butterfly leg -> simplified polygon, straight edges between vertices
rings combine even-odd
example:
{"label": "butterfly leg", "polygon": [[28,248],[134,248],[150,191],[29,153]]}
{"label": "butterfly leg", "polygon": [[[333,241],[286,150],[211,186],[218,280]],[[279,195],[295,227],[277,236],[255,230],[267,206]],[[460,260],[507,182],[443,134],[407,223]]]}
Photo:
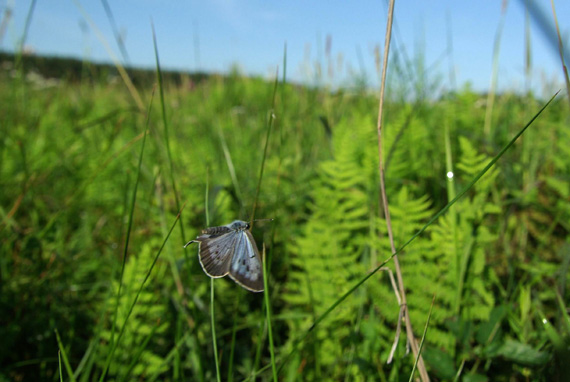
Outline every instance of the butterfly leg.
{"label": "butterfly leg", "polygon": [[198,242],[194,240],[192,240],[190,241],[184,245],[184,249],[185,248],[191,244],[191,243]]}

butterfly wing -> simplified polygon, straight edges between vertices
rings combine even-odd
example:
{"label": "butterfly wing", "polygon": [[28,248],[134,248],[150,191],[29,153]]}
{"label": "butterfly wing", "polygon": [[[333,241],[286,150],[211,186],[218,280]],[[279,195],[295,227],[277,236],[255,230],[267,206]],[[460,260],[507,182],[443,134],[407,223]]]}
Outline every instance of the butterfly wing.
{"label": "butterfly wing", "polygon": [[231,229],[227,226],[220,226],[216,227],[210,227],[202,230],[202,234],[195,239],[190,241],[184,245],[184,248],[188,247],[191,244],[195,242],[199,243],[207,240],[208,239],[214,239],[231,232],[235,232],[236,231]]}
{"label": "butterfly wing", "polygon": [[235,244],[235,248],[229,269],[229,274],[232,279],[244,288],[254,292],[260,292],[264,290],[262,264],[260,255],[254,239],[250,231],[245,230],[237,233],[238,239]]}
{"label": "butterfly wing", "polygon": [[199,257],[200,263],[204,271],[211,277],[218,278],[229,274],[230,266],[235,247],[240,235],[236,231],[231,231],[220,235],[215,235],[205,234],[200,236],[196,239],[194,241],[199,243]]}

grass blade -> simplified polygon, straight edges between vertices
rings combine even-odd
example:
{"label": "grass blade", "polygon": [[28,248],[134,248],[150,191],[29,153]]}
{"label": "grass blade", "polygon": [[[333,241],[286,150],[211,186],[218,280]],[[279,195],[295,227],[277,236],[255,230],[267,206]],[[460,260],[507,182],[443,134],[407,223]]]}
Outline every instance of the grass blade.
{"label": "grass blade", "polygon": [[[214,282],[214,278],[210,278],[210,307],[211,329],[213,349],[214,355],[216,374],[217,382],[221,382],[220,368],[218,355],[217,342],[217,338],[215,324],[215,304],[214,306],[215,298],[214,300],[215,293]],[[206,222],[206,226],[210,226],[210,219],[208,206],[209,204],[209,172],[207,171],[206,187],[205,192],[205,206]]]}
{"label": "grass blade", "polygon": [[120,62],[119,58],[114,53],[101,30],[97,26],[78,0],[73,0],[73,1],[85,20],[90,26],[108,54],[131,95],[133,98],[139,110],[144,110],[144,103],[141,97],[129,76],[124,66]]}
{"label": "grass blade", "polygon": [[557,15],[555,7],[554,0],[551,0],[551,4],[558,40],[558,46],[563,73],[563,76],[565,81],[567,93],[568,97],[567,98],[570,104],[570,80],[567,67],[565,62],[564,55],[564,51],[563,40],[561,36],[558,21]]}
{"label": "grass blade", "polygon": [[214,356],[216,372],[217,382],[221,382],[220,369],[218,354],[216,334],[215,323],[214,295],[214,278],[210,278],[210,285],[211,299],[210,298],[211,327],[212,337]]}
{"label": "grass blade", "polygon": [[34,12],[37,1],[38,0],[32,0],[26,16],[25,24],[24,25],[24,30],[19,44],[18,51],[19,49],[18,56],[20,58],[23,53],[28,34],[31,24],[32,16]]}
{"label": "grass blade", "polygon": [[61,363],[61,353],[58,349],[58,364],[59,376],[60,382],[63,382],[62,370]]}
{"label": "grass blade", "polygon": [[111,9],[107,0],[101,0],[103,6],[108,19],[114,36],[124,61],[128,66],[130,59],[129,61],[129,56],[124,43],[124,39],[119,30],[116,23]]}
{"label": "grass blade", "polygon": [[275,118],[275,114],[274,114],[276,98],[277,89],[279,81],[277,74],[276,74],[272,99],[272,105],[269,114],[267,124],[266,138],[260,171],[260,173],[256,190],[256,195],[254,201],[250,224],[250,227],[253,227],[255,216],[255,212],[260,191],[263,175],[266,157],[267,157],[267,150],[269,143],[270,134],[272,129]]}
{"label": "grass blade", "polygon": [[239,292],[236,300],[235,313],[233,319],[232,335],[229,360],[227,380],[229,382],[233,382],[233,364],[235,349],[236,340],[237,326],[237,315],[238,317],[241,295]]}
{"label": "grass blade", "polygon": [[237,176],[233,162],[222,128],[218,124],[218,132],[220,136],[220,140],[222,149],[230,175],[240,206],[240,213],[243,206],[243,199]]}
{"label": "grass blade", "polygon": [[432,310],[434,305],[435,299],[435,294],[434,294],[428,315],[427,321],[424,330],[418,351],[418,355],[416,356],[412,371],[410,374],[409,382],[412,382],[414,374],[418,364],[423,346],[427,333],[429,325],[430,320],[432,315]]}
{"label": "grass blade", "polygon": [[459,379],[462,373],[465,363],[465,359],[463,359],[457,372],[453,381],[454,382],[459,382],[460,379]]}
{"label": "grass blade", "polygon": [[269,297],[268,282],[267,268],[266,261],[266,251],[264,245],[263,250],[263,259],[262,264],[263,268],[264,289],[265,305],[267,325],[268,331],[269,343],[269,347],[271,358],[271,364],[274,382],[278,381],[275,359],[274,343],[273,340],[271,318],[271,313]]}
{"label": "grass blade", "polygon": [[59,350],[58,355],[59,362],[60,376],[60,380],[62,380],[61,365],[61,358],[63,358],[63,361],[67,372],[71,381],[76,381],[73,371],[71,367],[64,347],[57,329],[55,329],[56,338],[58,343]]}
{"label": "grass blade", "polygon": [[[121,338],[125,331],[126,326],[129,319],[137,302],[141,292],[153,269],[168,240],[177,223],[180,218],[182,211],[181,209],[177,215],[169,231],[157,253],[139,288],[131,305],[128,311],[120,332],[116,342],[115,342],[108,359],[112,357],[116,349]],[[104,374],[102,374],[100,382],[104,379]],[[108,370],[108,365],[106,365],[105,372]],[[186,207],[184,204],[182,208]]]}
{"label": "grass blade", "polygon": [[[160,100],[162,118],[164,129],[166,152],[167,150],[167,157],[169,165],[169,173],[171,185],[174,195],[177,210],[181,211],[179,198],[174,175],[174,167],[172,159],[172,153],[169,136],[169,124],[167,119],[164,95],[164,86],[161,68],[160,65],[156,36],[153,24],[152,28],[153,40],[155,56],[156,68]],[[184,241],[185,236],[183,223],[180,220],[180,230],[182,241]],[[191,264],[186,249],[184,249],[184,253],[186,264]]]}
{"label": "grass blade", "polygon": [[558,289],[556,292],[557,301],[559,305],[559,309],[562,315],[562,322],[563,326],[560,327],[564,327],[568,335],[569,333],[570,335],[570,317],[568,313],[568,308],[564,302],[564,301]]}
{"label": "grass blade", "polygon": [[[267,123],[266,138],[258,182],[256,190],[256,194],[253,205],[252,213],[250,221],[250,226],[252,229],[255,219],[255,213],[260,191],[263,175],[270,135],[275,118],[274,110],[275,110],[276,97],[278,84],[279,82],[277,73],[275,78],[272,99],[272,105],[268,116]],[[264,324],[260,329],[260,341],[259,341],[254,362],[252,369],[252,377],[255,379],[256,370],[261,356],[261,349],[263,342],[266,327]],[[265,300],[263,304],[265,307]]]}
{"label": "grass blade", "polygon": [[493,53],[492,73],[490,87],[487,98],[484,126],[484,133],[487,139],[491,140],[491,131],[493,108],[495,100],[498,78],[499,61],[500,47],[503,28],[506,16],[506,6],[503,6],[501,14],[501,18],[495,34]]}
{"label": "grass blade", "polygon": [[113,320],[111,332],[111,352],[108,354],[103,371],[100,378],[100,382],[103,382],[111,362],[114,351],[120,338],[120,335],[116,342],[114,340],[114,336],[118,314],[118,310],[120,299],[123,282],[124,273],[128,251],[129,244],[137,193],[140,180],[140,176],[146,141],[149,123],[150,123],[150,111],[152,107],[152,97],[149,105],[142,145],[139,157],[137,172],[134,189],[131,201],[129,217],[123,254],[119,284],[113,316]]}

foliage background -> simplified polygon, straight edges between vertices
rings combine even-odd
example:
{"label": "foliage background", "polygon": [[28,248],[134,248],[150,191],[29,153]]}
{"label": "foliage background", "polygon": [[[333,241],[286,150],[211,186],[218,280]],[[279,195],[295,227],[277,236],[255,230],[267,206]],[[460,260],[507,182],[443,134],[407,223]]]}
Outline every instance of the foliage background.
{"label": "foliage background", "polygon": [[[343,89],[312,88],[279,82],[273,109],[274,83],[242,76],[236,69],[230,76],[165,76],[164,86],[167,133],[156,94],[149,117],[149,133],[138,180],[137,165],[147,118],[113,71],[88,64],[57,62],[70,74],[50,79],[30,57],[5,58],[0,84],[0,219],[0,323],[0,380],[59,380],[58,348],[67,355],[76,380],[98,380],[132,301],[178,213],[177,198],[186,206],[143,290],[110,363],[108,380],[216,380],[211,330],[209,278],[201,271],[194,248],[181,248],[205,226],[207,212],[212,226],[251,217],[270,112],[274,115],[256,217],[276,219],[270,223],[257,223],[253,231],[260,248],[267,247],[274,344],[283,380],[407,380],[413,364],[402,335],[392,364],[386,365],[398,317],[398,305],[386,271],[378,273],[339,306],[300,346],[300,350],[285,364],[281,363],[296,341],[334,301],[391,253],[379,201],[376,96],[359,85]],[[434,293],[437,297],[423,355],[433,380],[502,380],[554,380],[570,374],[567,366],[570,322],[567,311],[570,252],[570,144],[567,102],[559,100],[551,105],[486,176],[400,256],[415,335],[420,337]],[[534,94],[501,94],[494,100],[489,131],[483,129],[490,98],[472,92],[468,85],[434,100],[426,96],[440,85],[422,80],[418,72],[397,62],[393,63],[411,82],[391,81],[384,122],[386,181],[396,245],[404,243],[456,194],[524,126],[544,102]],[[262,294],[251,294],[226,279],[215,280],[215,322],[222,380],[270,379],[268,335]],[[138,189],[115,327],[113,323],[132,195]],[[142,98],[150,104],[155,76],[131,72]],[[451,181],[445,175],[451,165],[455,175]],[[63,343],[58,346],[56,328]]]}

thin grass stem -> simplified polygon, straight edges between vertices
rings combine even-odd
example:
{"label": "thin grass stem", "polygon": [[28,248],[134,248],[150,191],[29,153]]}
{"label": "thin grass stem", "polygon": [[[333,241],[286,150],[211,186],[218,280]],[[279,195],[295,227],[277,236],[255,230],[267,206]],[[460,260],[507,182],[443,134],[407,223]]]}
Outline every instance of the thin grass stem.
{"label": "thin grass stem", "polygon": [[118,29],[111,9],[107,0],[101,0],[103,6],[110,24],[112,29],[112,31],[124,61],[128,66],[130,59],[129,61],[129,56],[124,43],[124,39]]}
{"label": "thin grass stem", "polygon": [[504,6],[501,15],[501,17],[495,36],[493,51],[493,58],[491,82],[487,98],[485,119],[484,124],[484,133],[488,140],[491,138],[492,116],[496,93],[498,79],[499,59],[501,40],[503,28],[506,16],[506,6]]}
{"label": "thin grass stem", "polygon": [[61,361],[61,351],[58,350],[58,364],[59,378],[60,382],[63,382],[62,368]]}
{"label": "thin grass stem", "polygon": [[[125,267],[128,253],[128,249],[132,227],[136,199],[140,177],[142,164],[150,119],[150,112],[152,109],[152,101],[154,98],[152,97],[149,105],[145,128],[141,150],[138,161],[137,174],[130,206],[128,225],[125,242],[121,267],[121,271],[119,280],[119,284],[113,316],[110,345],[112,350],[108,354],[103,371],[100,378],[100,382],[103,382],[106,375],[119,340],[120,336],[115,343],[114,339],[114,335],[116,327],[116,322],[118,318],[118,310],[120,299],[123,282]],[[122,334],[125,324],[121,331]]]}
{"label": "thin grass stem", "polygon": [[272,105],[270,110],[267,121],[266,138],[265,142],[264,149],[258,182],[251,216],[250,227],[252,228],[253,226],[257,204],[260,192],[263,175],[269,142],[270,135],[274,122],[275,118],[275,114],[274,114],[276,98],[277,89],[279,81],[278,78],[277,73],[275,78],[274,85],[272,100]]}
{"label": "thin grass stem", "polygon": [[67,372],[71,381],[75,382],[76,380],[68,358],[67,353],[61,340],[59,333],[57,329],[55,329],[56,338],[58,343],[59,350],[58,352],[58,356],[60,375],[60,380],[62,380],[61,359],[63,358],[64,365]]}
{"label": "thin grass stem", "polygon": [[233,382],[233,365],[235,349],[236,340],[237,326],[237,318],[239,313],[239,309],[241,297],[241,293],[238,293],[235,306],[234,313],[232,331],[232,335],[229,360],[228,363],[228,369],[227,382]]}
{"label": "thin grass stem", "polygon": [[214,296],[215,292],[214,283],[214,278],[210,278],[210,307],[211,325],[212,339],[214,356],[217,382],[221,382],[220,367],[219,363],[218,354],[215,324],[215,317]]}
{"label": "thin grass stem", "polygon": [[426,337],[429,326],[430,321],[432,314],[432,310],[434,305],[435,299],[435,294],[434,294],[428,315],[427,321],[424,330],[418,351],[418,355],[415,357],[415,361],[412,370],[410,374],[409,382],[412,382],[414,374],[421,356],[421,354]]}
{"label": "thin grass stem", "polygon": [[82,6],[79,0],[73,0],[76,6],[95,34],[105,49],[119,73],[128,90],[135,102],[139,110],[144,110],[144,103],[137,90],[124,67],[120,62],[120,61],[111,48],[104,35],[94,22],[92,19]]}
{"label": "thin grass stem", "polygon": [[[157,253],[139,288],[131,305],[128,311],[117,340],[114,344],[110,353],[107,359],[109,363],[126,329],[128,321],[139,298],[140,294],[154,267],[168,240],[170,237],[173,230],[181,216],[182,209],[177,215],[169,231]],[[103,374],[101,375],[100,382],[104,380],[106,373],[108,369],[107,363]],[[185,204],[181,207],[184,208]]]}
{"label": "thin grass stem", "polygon": [[[174,167],[172,157],[172,152],[170,142],[169,127],[168,118],[167,120],[164,92],[164,86],[158,51],[158,48],[154,26],[152,26],[152,31],[154,47],[156,67],[156,71],[158,83],[162,118],[164,129],[164,137],[167,154],[167,158],[169,165],[169,173],[170,181],[174,196],[177,210],[180,211],[180,201],[174,176]],[[184,226],[182,221],[180,221],[180,229],[181,237],[183,241],[186,236],[184,232]],[[189,258],[186,249],[184,253],[186,264],[190,264]]]}
{"label": "thin grass stem", "polygon": [[[220,366],[219,361],[218,354],[217,341],[215,319],[215,293],[214,278],[210,278],[210,310],[211,328],[212,342],[214,355],[216,374],[217,382],[221,382]],[[209,171],[207,171],[206,185],[205,194],[205,206],[206,222],[206,226],[210,226],[209,205]]]}
{"label": "thin grass stem", "polygon": [[563,40],[561,36],[558,21],[557,15],[555,7],[554,0],[551,0],[551,5],[553,13],[553,17],[555,24],[558,40],[558,46],[563,73],[563,75],[565,82],[567,93],[567,99],[570,105],[570,80],[568,70],[565,62],[564,55],[564,51]]}
{"label": "thin grass stem", "polygon": [[[378,166],[378,171],[380,183],[380,191],[391,249],[393,259],[399,288],[405,323],[408,341],[411,345],[414,355],[418,356],[418,350],[417,345],[408,311],[405,287],[402,273],[397,255],[394,239],[389,208],[388,200],[385,188],[385,180],[383,164],[382,124],[384,99],[389,53],[391,38],[395,0],[391,0],[389,3],[388,17],[385,36],[385,43],[382,69],[378,115],[377,129],[378,137],[378,155],[379,159]],[[429,382],[429,377],[422,358],[420,357],[419,369],[421,378],[424,382]],[[396,344],[399,339],[397,334],[393,344]]]}
{"label": "thin grass stem", "polygon": [[272,327],[271,321],[272,321],[270,304],[269,297],[268,280],[266,260],[266,252],[264,244],[263,249],[262,259],[263,271],[264,291],[265,305],[267,325],[268,331],[269,343],[269,347],[271,359],[271,364],[273,376],[273,381],[278,382],[277,372],[275,360],[275,354],[273,338]]}

